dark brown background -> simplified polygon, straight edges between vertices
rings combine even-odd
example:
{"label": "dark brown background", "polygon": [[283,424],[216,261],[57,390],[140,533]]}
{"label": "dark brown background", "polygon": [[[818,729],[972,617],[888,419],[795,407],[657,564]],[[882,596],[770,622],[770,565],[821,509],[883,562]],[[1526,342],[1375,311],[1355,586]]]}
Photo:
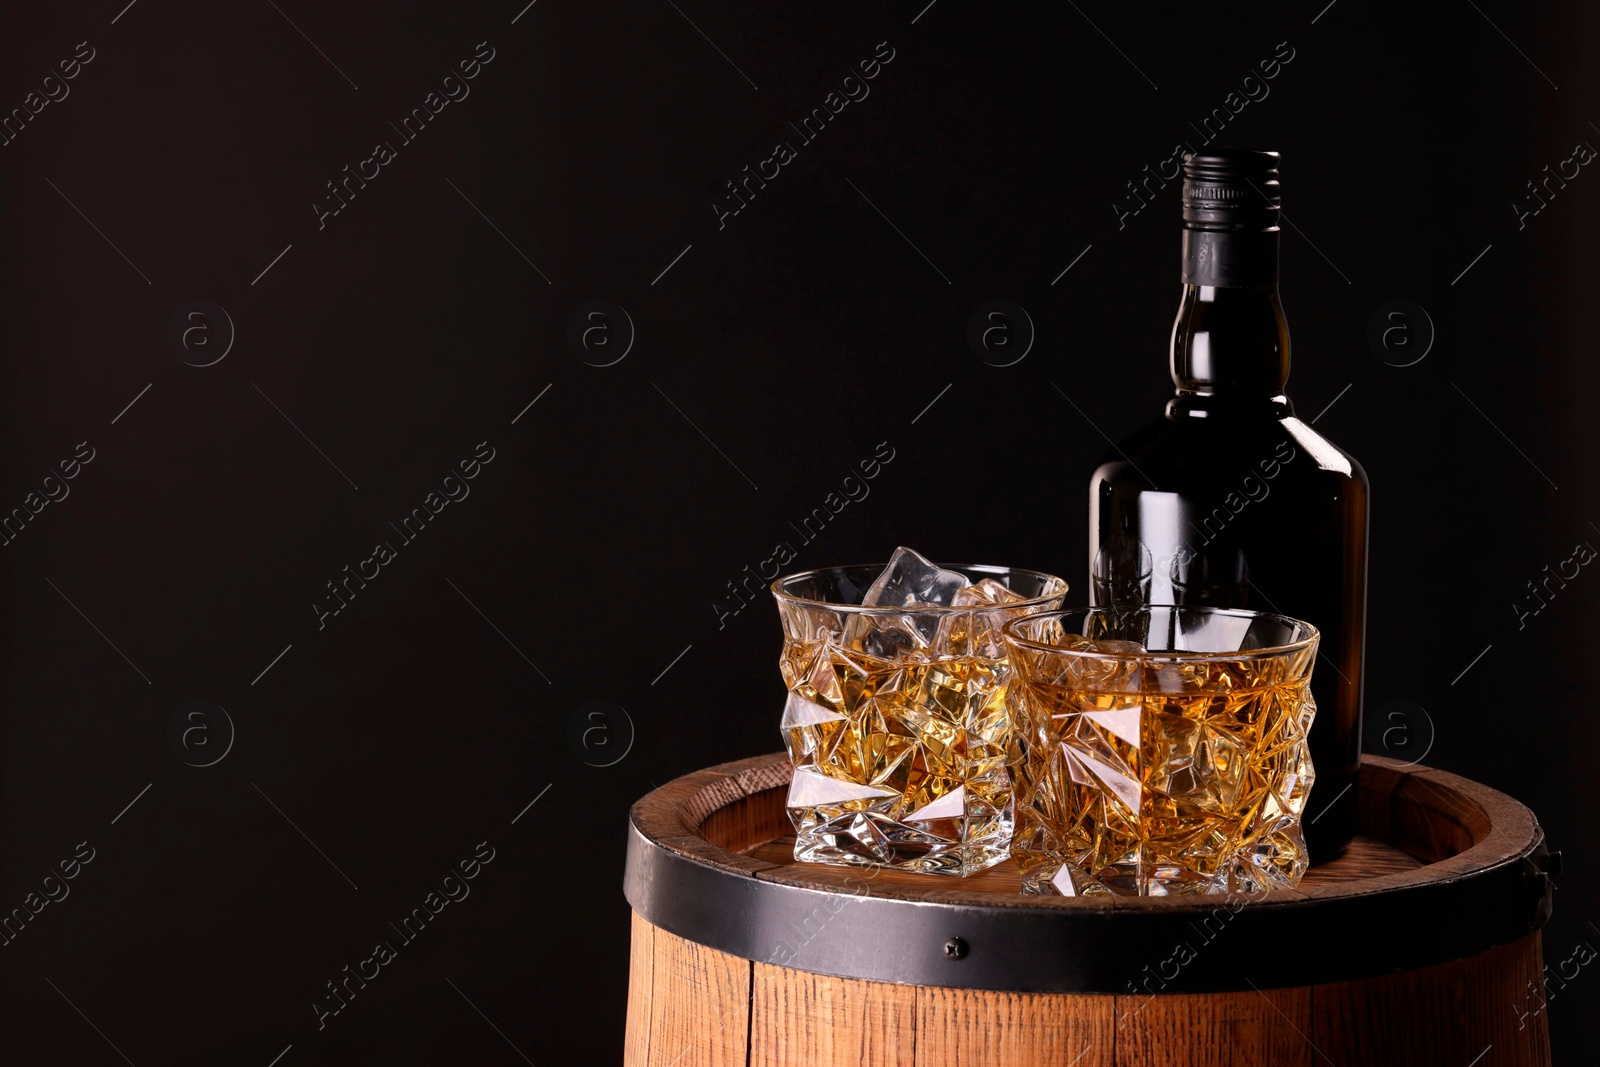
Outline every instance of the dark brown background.
{"label": "dark brown background", "polygon": [[[1,153],[4,443],[0,509],[10,511],[82,440],[97,458],[4,550],[5,761],[0,779],[0,910],[12,910],[83,840],[96,858],[0,955],[0,1044],[7,1062],[122,1063],[324,1063],[607,1063],[620,1059],[628,928],[620,887],[626,807],[648,788],[690,769],[778,747],[777,625],[767,602],[717,623],[726,583],[789,540],[801,566],[878,559],[905,541],[934,556],[1039,566],[1085,583],[1085,479],[1102,448],[1160,411],[1179,260],[1174,189],[1119,229],[1110,203],[1285,40],[1296,57],[1230,125],[1226,140],[1283,151],[1285,298],[1298,348],[1290,395],[1364,462],[1374,487],[1368,706],[1414,701],[1437,727],[1429,760],[1530,802],[1568,859],[1545,949],[1552,965],[1598,943],[1595,615],[1600,579],[1589,567],[1519,631],[1512,601],[1582,541],[1599,546],[1593,316],[1600,182],[1587,168],[1520,232],[1511,201],[1581,140],[1600,145],[1591,16],[1491,2],[1401,7],[1364,0],[1209,9],[891,4],[580,3],[518,1],[415,5],[100,0],[4,8],[0,105],[9,112],[85,39],[97,56]],[[470,889],[320,1032],[310,1004],[483,840],[498,852]],[[321,632],[310,604],[484,440],[497,451],[470,489]],[[896,58],[748,208],[719,231],[711,199],[886,40]],[[323,231],[310,204],[484,40],[496,57]],[[963,340],[968,315],[995,297],[1024,305],[1038,329],[1029,357],[1004,370],[979,361]],[[573,308],[599,297],[627,308],[638,340],[615,367],[585,365],[563,339]],[[1425,306],[1438,339],[1418,366],[1386,366],[1364,340],[1368,315],[1392,298]],[[238,339],[220,364],[189,367],[165,340],[174,309],[196,299],[225,307]],[[196,698],[226,707],[238,734],[221,763],[188,767],[166,736],[175,709]],[[625,707],[638,735],[624,760],[596,769],[567,740],[569,719],[597,698]],[[1588,967],[1547,1008],[1561,1060],[1600,1039],[1600,978]],[[896,457],[811,545],[790,530],[884,440]]]}

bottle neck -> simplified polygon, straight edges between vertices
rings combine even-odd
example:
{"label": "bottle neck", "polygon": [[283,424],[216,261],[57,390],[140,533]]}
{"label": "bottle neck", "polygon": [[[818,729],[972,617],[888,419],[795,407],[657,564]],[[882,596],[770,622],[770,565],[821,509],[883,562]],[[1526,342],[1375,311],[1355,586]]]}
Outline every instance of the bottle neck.
{"label": "bottle neck", "polygon": [[1289,375],[1291,347],[1288,328],[1278,295],[1278,231],[1227,232],[1184,230],[1184,288],[1171,339],[1170,366],[1177,393],[1173,407],[1196,413],[1223,405],[1287,407],[1282,395]]}

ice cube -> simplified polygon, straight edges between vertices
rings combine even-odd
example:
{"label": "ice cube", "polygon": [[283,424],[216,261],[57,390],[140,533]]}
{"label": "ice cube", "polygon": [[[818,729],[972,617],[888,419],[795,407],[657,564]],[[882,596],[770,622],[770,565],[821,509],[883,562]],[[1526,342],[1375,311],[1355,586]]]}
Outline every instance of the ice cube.
{"label": "ice cube", "polygon": [[1113,655],[1138,655],[1146,653],[1144,646],[1136,641],[1109,639],[1101,639],[1087,642],[1081,650]]}
{"label": "ice cube", "polygon": [[1029,599],[1013,591],[996,579],[986,578],[974,584],[956,589],[951,604],[957,607],[986,606],[1001,606],[1019,603]]}
{"label": "ice cube", "polygon": [[[953,613],[941,621],[937,642],[940,650],[960,654],[971,654],[998,659],[1004,654],[999,628],[1016,612],[996,611],[981,611],[968,613]],[[975,584],[956,589],[952,602],[954,608],[1000,608],[1024,602],[1027,598],[1013,591],[995,579],[985,578]]]}
{"label": "ice cube", "polygon": [[866,606],[903,607],[917,604],[950,606],[957,591],[971,584],[966,577],[957,572],[942,569],[912,549],[902,546],[896,549],[887,567],[870,586],[862,602]]}
{"label": "ice cube", "polygon": [[918,621],[904,614],[887,615],[879,616],[859,615],[851,617],[846,626],[843,643],[847,650],[864,653],[871,657],[890,661],[906,659],[908,655],[930,648],[934,638],[925,632],[925,626],[919,626]]}
{"label": "ice cube", "polygon": [[1137,692],[1143,661],[1133,658],[1147,651],[1139,642],[1119,639],[1099,638],[1092,639],[1077,635],[1066,635],[1056,647],[1085,655],[1065,657],[1060,666],[1063,681],[1071,688],[1106,693]]}
{"label": "ice cube", "polygon": [[925,650],[938,643],[939,620],[933,616],[916,614],[917,609],[930,606],[949,606],[957,591],[971,584],[962,574],[941,569],[913,550],[901,546],[894,553],[889,564],[871,585],[863,599],[863,606],[908,609],[904,614],[858,614],[851,617],[846,627],[844,641],[846,647],[888,659],[903,658],[907,653]]}

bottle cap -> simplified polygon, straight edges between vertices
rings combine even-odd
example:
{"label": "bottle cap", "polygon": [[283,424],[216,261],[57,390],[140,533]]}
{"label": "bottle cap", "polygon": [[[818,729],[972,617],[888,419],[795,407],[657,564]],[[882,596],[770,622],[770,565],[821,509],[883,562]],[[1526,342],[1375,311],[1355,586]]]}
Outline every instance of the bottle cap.
{"label": "bottle cap", "polygon": [[1220,231],[1277,231],[1281,206],[1280,186],[1278,179],[1280,155],[1274,151],[1220,148],[1189,154],[1183,164],[1182,208],[1185,229]]}

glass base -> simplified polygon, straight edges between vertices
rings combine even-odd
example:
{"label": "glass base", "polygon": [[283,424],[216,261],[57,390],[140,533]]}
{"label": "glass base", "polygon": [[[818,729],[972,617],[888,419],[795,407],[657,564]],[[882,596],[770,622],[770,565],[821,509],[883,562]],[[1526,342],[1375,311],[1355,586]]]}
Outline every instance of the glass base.
{"label": "glass base", "polygon": [[1001,810],[989,809],[987,816],[948,818],[907,823],[871,810],[841,810],[835,805],[790,807],[788,812],[798,834],[794,854],[796,861],[845,866],[883,868],[959,877],[969,876],[1009,858],[1014,815],[1009,803]]}
{"label": "glass base", "polygon": [[1022,871],[1022,892],[1027,895],[1076,896],[1114,895],[1173,896],[1248,893],[1293,889],[1300,881],[1308,866],[1307,851],[1297,826],[1282,828],[1209,875],[1178,863],[1113,863],[1091,873],[1081,865],[1051,857],[1018,852],[1018,863]]}

